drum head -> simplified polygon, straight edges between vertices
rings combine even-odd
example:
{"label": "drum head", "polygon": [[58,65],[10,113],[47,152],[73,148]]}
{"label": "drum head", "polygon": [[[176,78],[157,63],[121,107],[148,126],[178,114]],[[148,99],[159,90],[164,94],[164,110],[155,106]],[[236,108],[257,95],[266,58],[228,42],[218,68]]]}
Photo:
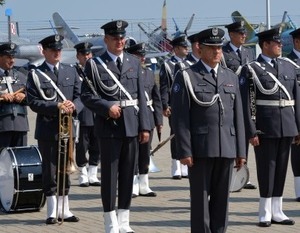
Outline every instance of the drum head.
{"label": "drum head", "polygon": [[245,165],[243,166],[242,166],[240,170],[237,170],[237,168],[233,168],[232,179],[231,178],[230,192],[235,192],[239,191],[246,185],[249,180],[249,171],[247,166]]}
{"label": "drum head", "polygon": [[6,211],[9,211],[13,202],[14,192],[14,179],[13,168],[12,164],[15,162],[12,159],[10,149],[5,148],[1,150],[0,157],[0,198],[2,206]]}

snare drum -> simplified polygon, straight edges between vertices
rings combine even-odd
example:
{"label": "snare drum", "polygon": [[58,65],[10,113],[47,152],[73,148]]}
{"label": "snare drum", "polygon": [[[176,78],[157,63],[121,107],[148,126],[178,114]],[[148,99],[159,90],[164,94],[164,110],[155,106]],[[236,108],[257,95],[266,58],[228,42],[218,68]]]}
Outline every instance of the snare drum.
{"label": "snare drum", "polygon": [[244,165],[240,168],[241,169],[237,171],[237,168],[233,168],[232,179],[231,178],[230,192],[235,192],[239,191],[246,185],[249,180],[249,170],[247,166],[245,165]]}
{"label": "snare drum", "polygon": [[36,146],[27,146],[25,147],[10,147],[2,149],[0,155],[0,197],[2,209],[6,212],[25,210],[39,210],[45,205],[45,197],[42,188],[42,159],[39,151]]}

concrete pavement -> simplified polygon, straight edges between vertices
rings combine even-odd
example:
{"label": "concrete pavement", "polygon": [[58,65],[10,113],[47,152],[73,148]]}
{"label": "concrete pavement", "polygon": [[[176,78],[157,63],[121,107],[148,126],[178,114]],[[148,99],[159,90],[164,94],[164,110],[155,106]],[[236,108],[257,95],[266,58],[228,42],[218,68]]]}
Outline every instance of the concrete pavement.
{"label": "concrete pavement", "polygon": [[[189,232],[189,188],[188,179],[176,180],[172,180],[170,174],[170,155],[169,144],[167,144],[154,155],[154,162],[162,171],[155,173],[150,173],[150,186],[157,193],[157,197],[138,197],[133,199],[130,218],[132,228],[138,233],[185,233]],[[48,232],[104,232],[102,207],[99,187],[92,187],[82,188],[78,186],[77,174],[71,174],[72,185],[69,197],[71,210],[74,214],[80,218],[80,222],[76,223],[68,223],[66,222],[61,225],[45,225],[46,211],[46,206],[39,211],[29,212],[8,213],[0,212],[0,232],[35,232],[33,233]],[[286,182],[283,204],[285,213],[296,221],[295,226],[287,226],[273,225],[268,228],[260,228],[256,226],[258,219],[258,200],[259,195],[258,190],[242,190],[241,192],[231,193],[230,200],[228,233],[239,232],[270,232],[283,232],[296,233],[300,232],[300,203],[294,201],[293,177],[289,166]],[[250,179],[252,183],[257,184],[255,164],[252,147],[249,156]],[[29,117],[31,130],[29,134],[29,144],[34,146],[37,142],[33,139],[35,115],[31,111]],[[166,121],[163,131],[162,139],[167,138],[169,131],[167,122]],[[153,146],[157,145],[157,140],[155,136]]]}

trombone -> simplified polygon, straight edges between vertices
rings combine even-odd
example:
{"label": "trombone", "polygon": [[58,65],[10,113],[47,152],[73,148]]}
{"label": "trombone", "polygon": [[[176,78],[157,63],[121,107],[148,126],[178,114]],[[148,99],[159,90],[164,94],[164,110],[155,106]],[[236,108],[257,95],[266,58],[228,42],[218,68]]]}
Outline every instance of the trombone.
{"label": "trombone", "polygon": [[64,204],[65,190],[66,178],[66,174],[70,174],[76,171],[73,149],[73,135],[72,130],[73,126],[72,119],[72,113],[65,113],[62,108],[59,108],[59,124],[58,151],[57,174],[57,196],[56,215],[58,219],[59,198],[60,188],[60,183],[61,175],[63,176],[62,185],[62,208],[61,219],[62,219],[60,224],[62,224],[64,219]]}

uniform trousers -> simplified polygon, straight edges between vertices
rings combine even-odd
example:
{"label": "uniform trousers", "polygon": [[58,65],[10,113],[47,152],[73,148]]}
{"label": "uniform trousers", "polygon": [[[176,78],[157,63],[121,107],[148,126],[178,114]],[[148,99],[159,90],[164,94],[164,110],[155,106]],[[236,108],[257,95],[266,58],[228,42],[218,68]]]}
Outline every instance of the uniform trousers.
{"label": "uniform trousers", "polygon": [[[57,175],[58,153],[59,150],[58,145],[58,141],[50,141],[38,140],[38,147],[42,157],[42,174],[43,190],[46,196],[51,196],[56,195],[57,191],[57,178],[56,180]],[[64,172],[63,163],[64,157],[65,156],[61,155],[61,164],[59,186],[59,196],[63,196],[62,187],[63,189],[63,177],[64,177],[63,173],[65,173],[65,195],[68,195],[70,186],[70,178],[68,173]]]}
{"label": "uniform trousers", "polygon": [[151,130],[149,140],[147,143],[139,144],[139,153],[137,157],[137,162],[136,166],[135,175],[140,174],[148,174],[149,170],[150,157],[150,153],[151,145],[153,137],[153,130]]}
{"label": "uniform trousers", "polygon": [[104,212],[109,212],[115,210],[116,206],[117,186],[118,188],[118,209],[129,209],[130,207],[132,194],[133,180],[135,168],[136,161],[136,157],[138,153],[138,137],[125,137],[123,138],[100,138],[99,141],[100,145],[101,163],[101,195],[103,208]]}
{"label": "uniform trousers", "polygon": [[194,165],[189,168],[190,193],[191,199],[191,233],[222,233],[226,232],[228,221],[228,211],[229,191],[231,178],[233,169],[234,159],[224,158],[194,158]]}
{"label": "uniform trousers", "polygon": [[[94,133],[94,126],[80,126],[79,137],[79,141],[76,145],[76,163],[78,167],[84,167],[87,163],[92,166],[98,166],[100,159],[100,154],[97,140]],[[89,155],[89,158],[87,158],[86,153],[87,151]]]}
{"label": "uniform trousers", "polygon": [[28,146],[27,145],[27,132],[17,131],[8,131],[4,132],[0,132],[0,148],[7,147]]}
{"label": "uniform trousers", "polygon": [[295,144],[292,144],[291,147],[291,163],[293,174],[295,177],[299,177],[300,175],[300,146]]}
{"label": "uniform trousers", "polygon": [[283,194],[289,156],[290,147],[293,137],[271,138],[263,138],[259,137],[260,145],[254,147],[256,162],[257,170],[257,174],[259,186],[260,197],[266,198],[273,197],[281,197]]}

